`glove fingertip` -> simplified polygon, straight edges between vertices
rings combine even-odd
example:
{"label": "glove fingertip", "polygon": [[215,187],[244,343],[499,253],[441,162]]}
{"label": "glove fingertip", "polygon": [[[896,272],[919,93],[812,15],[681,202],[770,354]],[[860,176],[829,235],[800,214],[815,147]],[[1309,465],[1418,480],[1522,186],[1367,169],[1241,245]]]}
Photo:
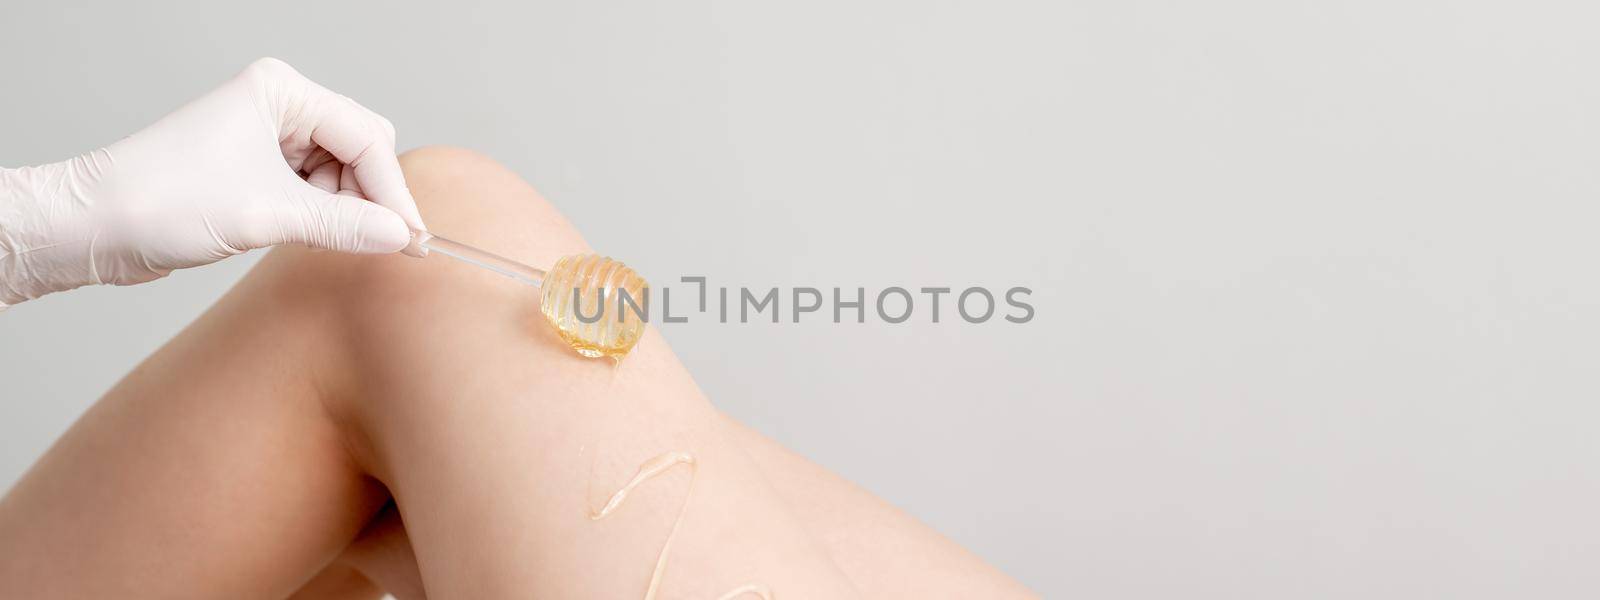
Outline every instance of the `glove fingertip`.
{"label": "glove fingertip", "polygon": [[369,202],[359,219],[354,233],[356,240],[353,251],[359,254],[387,254],[400,251],[409,245],[411,237],[410,229],[402,218],[393,211]]}

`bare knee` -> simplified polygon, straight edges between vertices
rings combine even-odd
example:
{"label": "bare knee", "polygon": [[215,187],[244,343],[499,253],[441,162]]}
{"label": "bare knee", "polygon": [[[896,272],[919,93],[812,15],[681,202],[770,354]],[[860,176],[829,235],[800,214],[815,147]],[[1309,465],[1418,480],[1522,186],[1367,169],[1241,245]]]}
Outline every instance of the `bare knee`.
{"label": "bare knee", "polygon": [[[320,335],[335,347],[339,360],[313,366],[336,419],[345,423],[372,423],[403,416],[410,398],[438,398],[457,381],[471,381],[484,361],[503,360],[525,361],[516,365],[574,359],[570,351],[544,323],[539,313],[538,288],[434,254],[421,259],[401,255],[355,256],[288,248],[275,251],[251,277],[276,290],[276,295],[307,304],[322,315]],[[584,240],[535,189],[510,170],[482,154],[453,147],[428,147],[405,153],[400,162],[430,232],[545,269],[559,257],[586,251]],[[454,370],[441,366],[441,357],[473,357]],[[360,455],[364,442],[352,444]]]}

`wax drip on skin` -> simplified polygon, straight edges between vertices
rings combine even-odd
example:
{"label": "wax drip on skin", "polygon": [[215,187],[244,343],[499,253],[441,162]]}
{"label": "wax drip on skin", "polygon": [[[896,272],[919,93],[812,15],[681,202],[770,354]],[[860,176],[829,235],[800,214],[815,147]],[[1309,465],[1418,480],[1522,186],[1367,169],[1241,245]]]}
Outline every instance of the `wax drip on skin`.
{"label": "wax drip on skin", "polygon": [[[687,508],[697,474],[697,461],[692,455],[681,451],[671,451],[650,459],[641,465],[635,475],[620,489],[612,495],[603,507],[590,513],[590,520],[597,521],[608,516],[618,508],[635,488],[644,482],[679,465],[687,465],[690,470],[690,481],[681,505],[659,553],[643,600],[655,600],[675,536]],[[765,600],[772,600],[772,594],[766,587],[755,584],[746,584],[724,594],[717,600],[730,600],[749,593]]]}

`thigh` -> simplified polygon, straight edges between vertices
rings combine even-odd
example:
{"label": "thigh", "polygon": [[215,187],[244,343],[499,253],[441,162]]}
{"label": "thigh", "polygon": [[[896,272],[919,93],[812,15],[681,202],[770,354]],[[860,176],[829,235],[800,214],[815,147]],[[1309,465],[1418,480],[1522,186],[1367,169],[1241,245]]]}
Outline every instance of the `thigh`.
{"label": "thigh", "polygon": [[274,273],[272,257],[201,318],[139,366],[85,414],[0,502],[0,598],[158,597],[163,598],[282,598],[339,552],[387,497],[386,492],[358,469],[346,450],[346,434],[324,405],[324,393],[337,387],[338,346],[324,300],[305,296],[315,272]]}
{"label": "thigh", "polygon": [[975,599],[1035,598],[1024,586],[913,517],[827,469],[800,456],[767,437],[740,424],[730,424],[741,444],[812,535],[817,539],[866,598]]}

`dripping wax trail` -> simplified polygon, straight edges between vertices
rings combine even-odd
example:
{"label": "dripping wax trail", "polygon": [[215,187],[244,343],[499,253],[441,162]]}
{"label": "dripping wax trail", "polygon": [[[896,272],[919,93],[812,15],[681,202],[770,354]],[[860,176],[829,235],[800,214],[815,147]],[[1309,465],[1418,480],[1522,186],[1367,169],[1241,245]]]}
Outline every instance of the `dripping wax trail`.
{"label": "dripping wax trail", "polygon": [[[655,457],[641,464],[634,476],[621,488],[611,496],[603,507],[590,513],[590,520],[598,521],[613,513],[637,486],[679,465],[687,465],[690,470],[690,480],[681,504],[656,560],[645,595],[643,600],[653,600],[657,594],[674,539],[687,508],[697,476],[697,461],[692,455],[681,451],[671,451]],[[765,600],[772,600],[772,594],[766,587],[754,584],[748,584],[734,589],[719,597],[718,600],[729,600],[747,594],[753,594]]]}

